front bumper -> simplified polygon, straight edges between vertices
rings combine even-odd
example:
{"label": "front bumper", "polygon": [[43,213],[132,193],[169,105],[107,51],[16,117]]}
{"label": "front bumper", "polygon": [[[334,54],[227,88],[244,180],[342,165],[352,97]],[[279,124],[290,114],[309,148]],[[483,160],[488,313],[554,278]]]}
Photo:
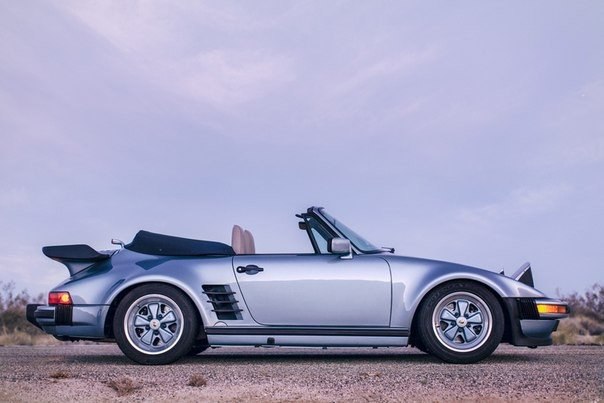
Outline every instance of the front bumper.
{"label": "front bumper", "polygon": [[559,320],[568,316],[568,313],[562,314],[540,314],[537,308],[537,303],[554,303],[560,305],[567,305],[563,301],[548,299],[519,298],[506,298],[504,301],[507,314],[506,325],[506,329],[503,340],[515,346],[526,346],[531,347],[552,345],[552,333],[557,330]]}
{"label": "front bumper", "polygon": [[109,309],[109,305],[63,305],[49,306],[37,304],[28,304],[26,310],[26,316],[28,321],[45,332],[54,336],[60,339],[70,340],[81,339],[101,339],[105,338],[104,324]]}

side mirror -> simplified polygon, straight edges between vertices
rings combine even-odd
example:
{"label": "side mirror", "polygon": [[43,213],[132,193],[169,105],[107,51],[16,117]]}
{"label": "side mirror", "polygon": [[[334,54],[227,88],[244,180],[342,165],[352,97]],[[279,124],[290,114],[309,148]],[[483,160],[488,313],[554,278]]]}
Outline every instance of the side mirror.
{"label": "side mirror", "polygon": [[329,240],[328,245],[328,251],[333,254],[341,255],[341,258],[345,258],[352,259],[352,250],[350,241],[347,239],[338,237],[334,237]]}

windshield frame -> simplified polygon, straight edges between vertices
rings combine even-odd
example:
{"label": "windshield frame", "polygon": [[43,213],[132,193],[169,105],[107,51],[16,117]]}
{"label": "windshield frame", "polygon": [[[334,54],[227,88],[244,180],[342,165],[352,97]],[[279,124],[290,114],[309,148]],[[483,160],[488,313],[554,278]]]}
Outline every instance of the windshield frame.
{"label": "windshield frame", "polygon": [[384,249],[377,246],[360,235],[345,224],[328,213],[321,207],[315,210],[318,215],[329,225],[336,231],[351,242],[355,249],[364,254],[370,254],[383,253]]}

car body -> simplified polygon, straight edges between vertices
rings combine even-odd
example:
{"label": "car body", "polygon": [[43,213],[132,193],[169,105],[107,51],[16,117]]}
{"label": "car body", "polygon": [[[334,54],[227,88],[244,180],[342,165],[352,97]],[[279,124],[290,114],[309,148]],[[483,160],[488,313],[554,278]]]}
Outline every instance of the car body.
{"label": "car body", "polygon": [[209,347],[228,346],[249,346],[384,347],[413,345],[448,362],[471,363],[485,358],[502,342],[531,347],[552,344],[551,334],[570,310],[565,302],[549,298],[534,288],[530,265],[526,264],[511,276],[453,263],[395,255],[393,249],[376,247],[319,207],[311,207],[305,212],[297,215],[299,228],[308,234],[315,253],[285,254],[256,254],[253,237],[239,226],[234,226],[232,245],[180,238],[140,231],[131,243],[116,250],[99,252],[86,245],[53,246],[42,249],[47,256],[66,265],[70,273],[69,278],[51,290],[48,305],[29,305],[26,312],[29,321],[60,340],[97,340],[116,341],[126,356],[141,364],[166,364],[188,354],[195,354]]}

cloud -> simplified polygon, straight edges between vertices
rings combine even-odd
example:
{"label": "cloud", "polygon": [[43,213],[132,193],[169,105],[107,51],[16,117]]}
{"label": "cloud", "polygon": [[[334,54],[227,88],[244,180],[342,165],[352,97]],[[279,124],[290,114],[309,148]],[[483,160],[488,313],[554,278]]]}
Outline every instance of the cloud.
{"label": "cloud", "polygon": [[514,220],[518,221],[528,217],[547,213],[558,209],[567,196],[572,192],[572,187],[565,184],[557,185],[545,186],[538,188],[530,188],[524,187],[516,189],[503,199],[495,202],[469,209],[462,210],[458,215],[458,219],[472,225],[494,225],[509,220]]}
{"label": "cloud", "polygon": [[359,63],[355,63],[352,67],[351,75],[345,76],[339,80],[334,76],[335,82],[329,94],[334,97],[340,97],[347,96],[349,93],[358,91],[364,86],[394,77],[399,80],[420,67],[434,61],[438,56],[438,51],[434,48],[426,48],[418,50],[406,50],[395,56],[387,56],[377,60],[375,59],[375,55],[369,55]]}
{"label": "cloud", "polygon": [[25,189],[21,187],[22,188],[15,188],[3,189],[0,195],[0,208],[6,208],[23,207],[30,203],[30,197],[28,193]]}
{"label": "cloud", "polygon": [[[550,151],[549,162],[564,162],[570,165],[599,163],[604,161],[604,125],[602,121],[604,114],[604,80],[596,80],[580,87],[546,110],[542,117],[543,125],[551,134],[549,147]],[[541,162],[547,164],[548,160]]]}
{"label": "cloud", "polygon": [[[56,3],[56,5],[77,19],[125,53],[137,54],[150,57],[183,55],[197,50],[205,44],[212,31],[229,32],[252,31],[264,23],[261,19],[252,17],[239,7],[226,4],[218,6],[203,2],[189,2],[147,1],[135,0],[126,2],[120,1],[88,2],[69,1]],[[205,32],[207,36],[199,36],[199,32]]]}
{"label": "cloud", "polygon": [[23,249],[0,256],[0,269],[3,281],[15,281],[16,290],[20,291],[26,289],[33,293],[37,293],[50,288],[66,278],[67,271],[64,267],[53,262],[43,256],[39,252],[27,249]]}
{"label": "cloud", "polygon": [[[40,289],[56,281],[38,276],[46,265],[63,277],[66,271],[53,261],[39,261],[41,244],[86,242],[103,244],[112,236],[127,237],[141,227],[194,237],[223,237],[223,223],[250,220],[263,250],[278,251],[288,242],[274,224],[275,214],[317,203],[353,217],[365,217],[377,240],[416,237],[413,248],[426,256],[485,262],[507,258],[511,246],[543,250],[554,271],[564,274],[566,256],[580,257],[594,276],[603,254],[596,244],[602,225],[602,162],[604,158],[603,110],[604,101],[603,48],[597,42],[603,26],[593,13],[578,14],[569,22],[567,8],[532,6],[522,19],[513,7],[494,14],[491,8],[461,7],[457,3],[440,7],[394,3],[382,8],[368,3],[255,3],[67,0],[48,2],[6,2],[0,14],[0,188],[0,219],[5,236],[0,241],[0,256],[17,255],[23,260],[0,261],[4,273]],[[406,225],[374,226],[402,218]],[[554,235],[560,239],[555,248],[547,245]],[[30,245],[30,250],[18,251],[20,245]],[[586,280],[577,278],[571,288]],[[250,195],[242,204],[240,194]]]}
{"label": "cloud", "polygon": [[154,69],[152,73],[157,78],[163,77],[163,85],[166,90],[175,92],[176,94],[209,104],[225,111],[239,104],[255,100],[267,94],[273,89],[294,80],[294,75],[291,62],[287,57],[260,51],[214,50],[206,52],[201,52],[193,57],[176,61],[172,63]]}
{"label": "cloud", "polygon": [[[346,53],[352,61],[327,70],[331,73],[322,79],[324,86],[313,86],[317,90],[311,94],[313,98],[313,113],[325,121],[347,121],[352,117],[363,121],[364,125],[380,125],[385,119],[406,117],[411,113],[417,112],[419,106],[424,103],[425,97],[411,99],[404,91],[398,91],[397,88],[404,88],[415,72],[438,59],[440,52],[436,47],[430,46],[425,47],[417,46],[411,48],[403,47],[394,54],[384,54],[382,45],[366,50],[366,44],[361,43],[347,49]],[[385,104],[378,114],[372,112],[373,106]],[[386,105],[385,100],[390,101]]]}
{"label": "cloud", "polygon": [[[97,3],[71,2],[63,5],[68,12],[100,37],[111,43],[150,86],[181,98],[186,102],[200,102],[225,112],[232,112],[238,105],[261,98],[276,88],[294,80],[295,76],[292,60],[289,56],[277,51],[237,42],[224,41],[220,36],[235,32],[259,30],[265,25],[264,19],[247,15],[240,8],[228,6],[218,8],[202,3],[190,4],[136,1],[132,2],[109,2]],[[205,31],[206,35],[201,37],[199,33]]]}

